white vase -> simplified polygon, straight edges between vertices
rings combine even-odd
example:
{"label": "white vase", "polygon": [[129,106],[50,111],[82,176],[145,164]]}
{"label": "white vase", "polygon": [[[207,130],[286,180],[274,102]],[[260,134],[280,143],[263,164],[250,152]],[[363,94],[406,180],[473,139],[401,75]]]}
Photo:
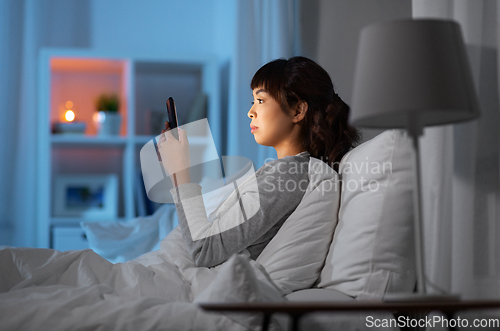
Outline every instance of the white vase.
{"label": "white vase", "polygon": [[98,135],[103,136],[114,135],[118,135],[120,131],[121,121],[121,116],[119,113],[115,112],[103,111],[99,111],[95,117],[95,122],[97,127]]}

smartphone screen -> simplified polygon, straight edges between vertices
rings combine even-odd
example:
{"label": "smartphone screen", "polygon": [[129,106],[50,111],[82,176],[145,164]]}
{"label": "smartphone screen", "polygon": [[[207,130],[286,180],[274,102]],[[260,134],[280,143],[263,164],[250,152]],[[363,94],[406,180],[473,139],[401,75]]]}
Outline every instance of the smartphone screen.
{"label": "smartphone screen", "polygon": [[177,115],[175,105],[175,103],[172,97],[169,97],[169,98],[166,103],[166,105],[168,116],[169,125],[171,130],[172,135],[178,140],[178,138],[179,140],[177,127],[178,127]]}
{"label": "smartphone screen", "polygon": [[[172,135],[178,140],[179,139],[178,134],[178,129],[177,131],[178,124],[175,103],[172,97],[169,97],[169,98],[166,103],[169,124],[171,131]],[[156,138],[153,138],[153,140],[155,148],[158,158],[159,161],[162,161],[161,156],[159,152],[158,145],[158,141],[157,143]]]}

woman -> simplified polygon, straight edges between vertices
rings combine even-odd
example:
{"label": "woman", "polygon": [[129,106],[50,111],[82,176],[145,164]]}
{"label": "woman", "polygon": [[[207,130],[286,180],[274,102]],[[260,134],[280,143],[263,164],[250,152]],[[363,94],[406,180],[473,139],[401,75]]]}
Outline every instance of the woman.
{"label": "woman", "polygon": [[[179,142],[175,139],[169,131],[165,132],[159,148],[166,171],[170,174],[174,187],[171,192],[178,212],[180,227],[190,253],[197,266],[212,267],[225,261],[233,254],[247,249],[251,258],[256,259],[300,202],[309,183],[308,170],[309,158],[314,157],[328,163],[337,171],[340,160],[360,139],[356,129],[347,125],[349,108],[334,91],[332,82],[327,72],[312,60],[302,57],[294,57],[288,60],[281,59],[270,62],[258,70],[251,82],[254,101],[247,115],[251,119],[250,128],[257,143],[275,148],[278,159],[267,163],[257,171],[252,179],[246,181],[210,215],[210,221],[206,216],[200,186],[190,182],[189,169],[189,146],[185,131],[179,129]],[[176,158],[167,158],[174,154]]]}

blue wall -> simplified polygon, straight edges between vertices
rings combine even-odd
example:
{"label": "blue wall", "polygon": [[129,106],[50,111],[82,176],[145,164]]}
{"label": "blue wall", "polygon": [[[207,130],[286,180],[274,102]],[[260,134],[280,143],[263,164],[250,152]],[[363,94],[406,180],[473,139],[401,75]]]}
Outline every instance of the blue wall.
{"label": "blue wall", "polygon": [[215,36],[215,1],[198,1],[194,0],[176,1],[171,0],[155,1],[133,1],[108,0],[104,1],[92,1],[91,12],[91,47],[97,49],[109,49],[134,52],[140,51],[156,53],[174,52],[187,53],[213,53]]}

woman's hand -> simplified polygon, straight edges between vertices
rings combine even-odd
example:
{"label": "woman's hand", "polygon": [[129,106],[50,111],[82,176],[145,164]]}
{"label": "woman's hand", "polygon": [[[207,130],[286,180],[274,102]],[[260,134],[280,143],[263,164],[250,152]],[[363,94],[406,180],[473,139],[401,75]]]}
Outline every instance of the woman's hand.
{"label": "woman's hand", "polygon": [[190,182],[190,163],[189,144],[186,131],[179,128],[178,129],[179,140],[176,139],[169,130],[168,120],[165,124],[165,128],[162,132],[158,146],[162,161],[163,166],[170,177],[174,186],[176,186]]}

